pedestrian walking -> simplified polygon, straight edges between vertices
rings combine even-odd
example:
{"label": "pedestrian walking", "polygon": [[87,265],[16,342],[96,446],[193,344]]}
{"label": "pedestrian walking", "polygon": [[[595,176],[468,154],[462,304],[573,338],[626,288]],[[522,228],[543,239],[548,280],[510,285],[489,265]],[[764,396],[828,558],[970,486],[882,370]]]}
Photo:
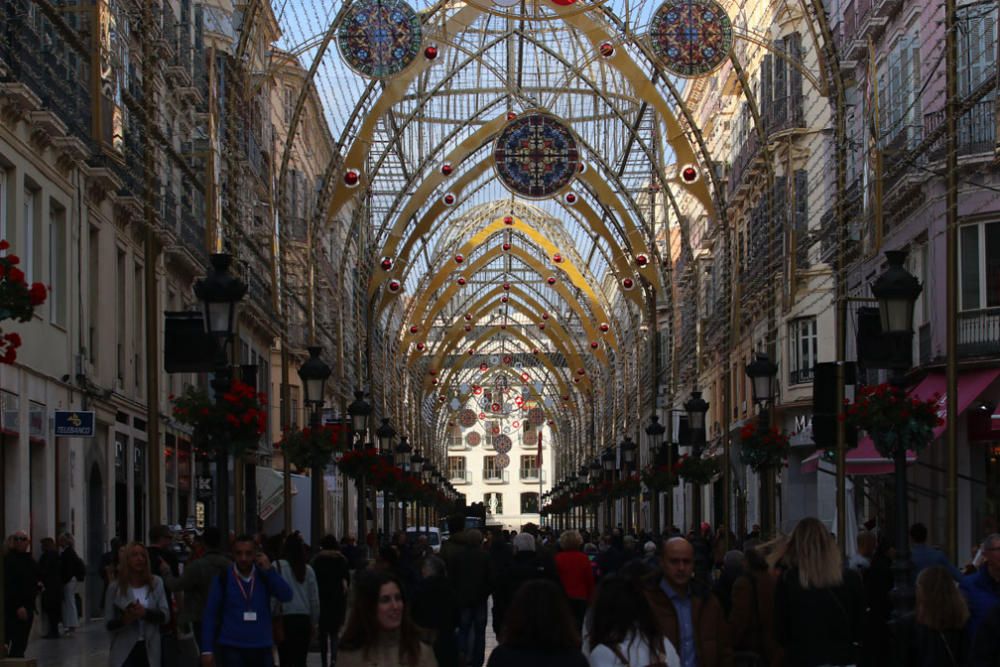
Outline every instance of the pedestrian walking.
{"label": "pedestrian walking", "polygon": [[593,594],[595,587],[595,580],[590,561],[582,551],[583,539],[579,532],[575,530],[567,530],[562,533],[559,538],[560,551],[555,555],[554,560],[559,578],[577,622],[578,631],[582,627],[588,604]]}
{"label": "pedestrian walking", "polygon": [[340,643],[338,658],[338,667],[436,667],[437,663],[432,650],[420,642],[419,631],[410,616],[401,581],[392,573],[383,569],[359,573],[354,586],[353,602]]}
{"label": "pedestrian walking", "polygon": [[336,663],[337,657],[338,637],[346,616],[347,594],[350,582],[349,563],[339,549],[339,545],[334,535],[327,535],[320,542],[321,549],[312,562],[312,567],[315,573],[320,598],[320,615],[318,629],[321,659],[321,667],[331,667]]}
{"label": "pedestrian walking", "polygon": [[452,586],[448,580],[445,562],[436,556],[428,556],[421,564],[421,578],[416,585],[412,601],[412,618],[423,633],[423,640],[432,645],[438,667],[459,667],[458,645],[456,635],[459,619],[459,612]]}
{"label": "pedestrian walking", "polygon": [[939,549],[928,546],[928,529],[924,524],[919,522],[912,525],[909,532],[910,540],[910,558],[912,566],[912,578],[914,582],[923,570],[929,567],[938,566],[945,567],[956,582],[962,580],[962,574],[949,560],[947,555]]}
{"label": "pedestrian walking", "polygon": [[508,608],[499,646],[490,655],[487,667],[587,667],[588,663],[581,651],[581,642],[574,615],[557,583],[549,580],[530,580],[519,587]]}
{"label": "pedestrian walking", "polygon": [[664,636],[642,591],[642,583],[620,574],[605,578],[597,588],[588,627],[588,646],[584,647],[585,652],[589,649],[589,667],[623,667],[657,665],[668,667],[681,667],[680,657],[672,643]]}
{"label": "pedestrian walking", "polygon": [[105,605],[107,590],[112,582],[117,578],[117,567],[120,557],[120,551],[123,545],[120,537],[115,537],[111,540],[109,550],[102,554],[100,561],[100,570],[103,586],[100,607],[103,611]]}
{"label": "pedestrian walking", "polygon": [[160,627],[168,621],[170,611],[166,594],[161,578],[152,574],[147,550],[141,543],[133,542],[126,547],[119,565],[117,579],[110,584],[106,597],[104,614],[111,639],[109,658],[109,667],[161,667],[161,642]]}
{"label": "pedestrian walking", "polygon": [[191,655],[191,642],[195,644],[194,655],[201,653],[197,647],[201,641],[201,631],[202,615],[213,583],[218,576],[229,568],[232,562],[228,555],[221,551],[221,533],[217,528],[210,526],[205,528],[200,540],[206,549],[200,557],[189,561],[180,577],[162,575],[168,591],[183,593],[183,605],[178,614],[178,624],[180,633],[186,637],[190,635],[191,639],[180,642],[183,646],[178,651],[183,655]]}
{"label": "pedestrian walking", "polygon": [[236,538],[233,544],[233,565],[216,577],[212,584],[202,618],[202,667],[270,667],[273,663],[272,651],[273,645],[271,608],[270,601],[273,596],[283,603],[292,600],[292,591],[288,583],[274,571],[266,554],[259,551],[252,537],[245,535]]}
{"label": "pedestrian walking", "polygon": [[744,574],[746,563],[744,554],[737,550],[730,550],[723,555],[721,570],[712,590],[722,606],[727,618],[730,614],[732,606],[732,589],[735,581]]}
{"label": "pedestrian walking", "polygon": [[734,652],[734,664],[738,667],[761,667],[765,665],[780,664],[780,650],[774,639],[774,597],[776,581],[765,559],[757,548],[749,548],[744,555],[747,570],[733,582],[732,591],[731,610],[728,618],[732,648]]}
{"label": "pedestrian walking", "polygon": [[275,618],[279,617],[282,628],[281,637],[276,639],[281,667],[305,667],[310,640],[316,633],[320,617],[320,603],[318,587],[315,573],[312,567],[306,563],[306,549],[300,534],[296,532],[287,537],[283,546],[282,559],[274,563],[278,573],[291,587],[292,597],[289,601],[276,603],[272,613]]}
{"label": "pedestrian walking", "polygon": [[442,547],[441,554],[454,587],[460,611],[460,622],[458,635],[459,647],[468,667],[482,667],[485,659],[485,632],[487,620],[487,605],[490,592],[490,581],[489,558],[484,549],[482,533],[477,529],[461,530],[464,525],[463,516],[451,517],[450,524],[451,536]]}
{"label": "pedestrian walking", "polygon": [[24,658],[35,614],[35,599],[38,593],[39,581],[39,569],[30,552],[31,544],[28,534],[23,531],[17,531],[8,538],[5,547],[6,553],[4,561],[4,618],[7,647],[7,658]]}
{"label": "pedestrian walking", "polygon": [[508,610],[519,588],[527,582],[536,579],[544,579],[559,584],[559,576],[554,562],[536,551],[536,541],[530,533],[518,533],[513,540],[514,554],[506,570],[500,575],[494,595],[494,626],[499,628],[498,636],[503,634],[503,626],[508,614]]}
{"label": "pedestrian walking", "polygon": [[86,566],[75,550],[75,538],[68,532],[62,534],[59,539],[60,552],[59,557],[63,596],[61,613],[65,634],[72,635],[79,626],[79,615],[80,611],[77,601],[77,583],[86,580]]}
{"label": "pedestrian walking", "polygon": [[1000,606],[1000,534],[991,534],[984,541],[981,547],[982,561],[975,573],[968,575],[961,580],[960,587],[970,610],[969,631],[974,642],[980,624],[995,607]]}
{"label": "pedestrian walking", "polygon": [[695,551],[691,543],[683,537],[673,537],[664,542],[661,558],[662,577],[654,589],[646,591],[646,596],[662,632],[678,650],[683,667],[729,667],[732,663],[732,655],[724,613],[717,599],[703,582],[694,577],[695,563]]}
{"label": "pedestrian walking", "polygon": [[908,628],[910,638],[907,664],[911,667],[960,667],[966,664],[966,643],[965,627],[969,618],[969,613],[966,603],[955,585],[951,568],[936,565],[925,568],[917,579],[916,592],[916,613]]}
{"label": "pedestrian walking", "polygon": [[[148,550],[151,570],[163,579],[178,577],[180,573],[178,560],[172,548],[173,536],[169,527],[165,525],[155,525],[150,529]],[[177,606],[173,595],[168,588],[167,593],[167,599],[169,611],[167,622],[160,625],[161,641],[161,654],[164,665],[176,665],[178,658]]]}
{"label": "pedestrian walking", "polygon": [[47,631],[43,637],[56,640],[60,637],[59,628],[62,618],[63,594],[63,585],[60,559],[57,545],[54,539],[46,537],[41,540],[42,554],[39,560],[39,566],[42,586],[41,607],[46,620]]}
{"label": "pedestrian walking", "polygon": [[777,544],[770,558],[785,570],[778,581],[775,596],[775,632],[777,641],[784,648],[784,664],[788,667],[857,665],[865,609],[864,594],[861,580],[855,571],[845,568],[839,548],[828,530],[818,519],[810,517],[800,520],[790,536]]}

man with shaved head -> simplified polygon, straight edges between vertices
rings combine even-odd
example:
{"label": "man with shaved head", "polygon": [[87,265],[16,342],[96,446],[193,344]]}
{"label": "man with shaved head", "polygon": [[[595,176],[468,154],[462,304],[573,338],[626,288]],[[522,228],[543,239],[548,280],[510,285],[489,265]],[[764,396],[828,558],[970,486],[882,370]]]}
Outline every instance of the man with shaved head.
{"label": "man with shaved head", "polygon": [[673,643],[681,658],[682,667],[732,667],[733,659],[724,614],[720,603],[706,586],[694,579],[694,547],[683,537],[673,537],[664,542],[660,561],[662,576],[656,588],[649,591],[647,596],[664,634]]}

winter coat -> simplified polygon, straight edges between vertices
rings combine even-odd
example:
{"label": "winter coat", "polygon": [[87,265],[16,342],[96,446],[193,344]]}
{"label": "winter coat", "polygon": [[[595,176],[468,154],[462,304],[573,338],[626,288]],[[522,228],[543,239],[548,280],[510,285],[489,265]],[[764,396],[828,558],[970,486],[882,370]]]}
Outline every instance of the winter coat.
{"label": "winter coat", "polygon": [[845,570],[842,584],[836,587],[819,589],[803,589],[799,582],[798,570],[794,568],[783,573],[778,582],[775,593],[775,636],[785,653],[784,664],[788,667],[812,667],[820,665],[855,665],[858,661],[866,605],[861,579],[854,570]]}
{"label": "winter coat", "polygon": [[911,617],[904,627],[904,631],[909,635],[909,653],[907,663],[908,667],[962,667],[966,665],[966,652],[967,644],[964,631],[959,629],[940,631],[933,630],[925,625],[918,623]]}
{"label": "winter coat", "polygon": [[984,564],[978,571],[963,578],[959,585],[968,605],[970,613],[968,628],[971,638],[975,640],[979,626],[990,612],[1000,604],[1000,583],[991,577],[988,570],[988,566]]}
{"label": "winter coat", "polygon": [[519,587],[527,581],[535,579],[546,579],[559,585],[560,581],[555,565],[550,559],[533,551],[522,551],[515,554],[505,570],[499,578],[499,583],[494,595],[494,623],[496,627],[502,628],[505,614]]}
{"label": "winter coat", "polygon": [[563,651],[557,652],[517,648],[501,645],[492,651],[486,667],[589,667],[586,657],[578,650]]}
{"label": "winter coat", "polygon": [[59,555],[60,571],[62,583],[64,585],[74,579],[81,582],[85,580],[86,576],[86,567],[83,561],[77,554],[72,546],[67,546]]}
{"label": "winter coat", "polygon": [[43,610],[57,608],[61,606],[64,596],[61,566],[59,554],[55,551],[45,551],[39,559],[39,566],[41,582],[44,587],[42,595],[42,604]]}
{"label": "winter coat", "polygon": [[26,552],[11,552],[4,557],[4,619],[9,622],[16,618],[17,609],[24,607],[28,612],[33,612],[35,607],[35,597],[37,596],[40,571],[31,554]]}
{"label": "winter coat", "polygon": [[320,629],[330,632],[337,632],[343,624],[346,616],[347,596],[346,590],[350,582],[349,564],[344,555],[337,551],[331,550],[322,550],[313,558],[312,565],[318,586],[320,602],[320,618],[319,623]]}
{"label": "winter coat", "polygon": [[375,646],[369,648],[367,654],[364,649],[342,648],[338,650],[336,663],[338,667],[404,667],[438,667],[432,649],[424,643],[419,644],[420,652],[417,662],[413,665],[401,662],[399,654],[399,641],[397,633],[381,633]]}
{"label": "winter coat", "polygon": [[442,545],[440,555],[445,562],[450,579],[454,587],[458,605],[460,609],[470,608],[486,600],[491,593],[490,586],[489,558],[481,543],[476,543],[471,531],[464,531],[454,535]]}
{"label": "winter coat", "polygon": [[167,577],[165,583],[169,591],[184,593],[183,607],[178,616],[178,623],[183,625],[196,623],[200,621],[213,582],[221,572],[231,565],[231,561],[229,557],[217,550],[210,550],[201,557],[187,564],[181,577]]}
{"label": "winter coat", "polygon": [[731,593],[732,604],[729,619],[731,643],[734,650],[752,652],[762,657],[767,664],[774,664],[775,658],[781,651],[774,638],[774,600],[776,580],[770,573],[757,571],[744,574],[734,581]]}
{"label": "winter coat", "polygon": [[594,591],[595,585],[593,571],[589,559],[582,551],[563,551],[556,554],[554,560],[563,589],[569,598],[579,600],[589,601]]}
{"label": "winter coat", "polygon": [[107,628],[111,634],[111,645],[109,655],[109,667],[122,667],[136,643],[141,640],[145,642],[149,665],[159,665],[161,645],[159,627],[168,620],[170,610],[162,580],[154,574],[146,606],[146,614],[142,622],[136,621],[126,624],[122,622],[124,611],[132,601],[128,591],[119,591],[118,581],[111,582],[106,595],[105,604],[105,618],[107,622]]}
{"label": "winter coat", "polygon": [[[708,588],[696,580],[689,582],[689,589],[692,600],[692,616],[699,667],[733,667],[733,655],[729,640],[729,631],[721,605]],[[658,584],[654,587],[646,590],[646,597],[659,624],[661,632],[680,652],[681,640],[680,624],[677,612],[671,600]]]}

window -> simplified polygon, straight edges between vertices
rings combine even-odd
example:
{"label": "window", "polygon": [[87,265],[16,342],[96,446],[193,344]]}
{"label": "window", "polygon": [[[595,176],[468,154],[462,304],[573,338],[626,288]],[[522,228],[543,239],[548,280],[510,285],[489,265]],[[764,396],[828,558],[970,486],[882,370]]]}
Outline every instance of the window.
{"label": "window", "polygon": [[448,429],[447,436],[447,445],[449,449],[459,448],[459,449],[463,448],[463,440],[461,428],[457,426]]}
{"label": "window", "polygon": [[538,494],[531,492],[521,493],[521,514],[530,514],[539,512]]}
{"label": "window", "polygon": [[125,339],[127,335],[126,322],[126,254],[120,248],[117,253],[116,278],[117,282],[116,291],[117,300],[116,307],[117,312],[116,317],[116,377],[120,385],[125,385]]}
{"label": "window", "polygon": [[494,440],[502,434],[502,430],[498,421],[488,421],[485,423],[486,439],[487,448],[494,449]]}
{"label": "window", "polygon": [[284,119],[286,123],[290,123],[294,112],[295,101],[295,89],[291,86],[284,86],[284,96],[283,103]]}
{"label": "window", "polygon": [[448,472],[449,480],[466,481],[466,458],[459,456],[450,456],[447,460]]}
{"label": "window", "polygon": [[503,494],[501,493],[493,492],[484,494],[484,504],[486,508],[491,514],[495,516],[503,513]]}
{"label": "window", "polygon": [[[997,8],[995,3],[981,2],[967,5],[956,9],[957,37],[960,56],[958,66],[958,92],[960,96],[968,96],[987,79],[995,76],[997,33]],[[990,100],[994,98],[995,93],[991,91],[986,99]]]}
{"label": "window", "polygon": [[486,456],[483,460],[483,479],[496,481],[502,479],[502,470],[498,465],[498,456]]}
{"label": "window", "polygon": [[[7,201],[6,178],[6,173],[0,170],[0,239],[4,239],[9,241],[7,225]],[[0,250],[0,256],[5,256],[8,252],[4,250]]]}
{"label": "window", "polygon": [[789,326],[790,362],[790,384],[799,384],[811,382],[813,374],[813,369],[817,361],[817,349],[818,343],[816,317],[808,317],[790,321]]}
{"label": "window", "polygon": [[65,286],[66,266],[66,209],[52,200],[50,204],[49,237],[49,275],[48,279],[50,316],[51,323],[61,325],[66,323],[66,291]]}
{"label": "window", "polygon": [[960,263],[960,309],[964,311],[996,307],[1000,307],[1000,222],[991,222],[963,226],[960,231],[959,245]]}
{"label": "window", "polygon": [[141,396],[143,388],[142,383],[144,375],[144,365],[142,351],[144,347],[145,316],[144,307],[144,270],[141,264],[135,263],[133,273],[133,300],[134,304],[133,321],[134,329],[133,336],[133,374],[136,390]]}
{"label": "window", "polygon": [[35,251],[36,225],[35,221],[37,192],[26,186],[24,190],[23,215],[21,233],[17,239],[17,243],[20,247],[18,253],[21,260],[21,267],[25,275],[25,279],[29,284],[35,281]]}
{"label": "window", "polygon": [[537,480],[539,477],[539,469],[537,456],[533,454],[531,455],[522,455],[520,458],[520,480]]}
{"label": "window", "polygon": [[918,93],[920,86],[920,43],[917,35],[904,36],[897,41],[878,67],[878,85],[879,127],[883,143],[882,148],[898,148],[903,145],[909,145],[918,140],[923,118]]}

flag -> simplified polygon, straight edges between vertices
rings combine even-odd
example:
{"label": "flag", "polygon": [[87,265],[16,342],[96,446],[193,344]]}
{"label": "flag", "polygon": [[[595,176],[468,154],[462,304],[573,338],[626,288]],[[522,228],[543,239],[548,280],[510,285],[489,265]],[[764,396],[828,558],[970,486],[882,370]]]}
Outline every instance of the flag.
{"label": "flag", "polygon": [[537,450],[536,457],[537,461],[536,466],[540,469],[542,466],[543,457],[542,452],[542,431],[540,427],[538,431],[537,442]]}

